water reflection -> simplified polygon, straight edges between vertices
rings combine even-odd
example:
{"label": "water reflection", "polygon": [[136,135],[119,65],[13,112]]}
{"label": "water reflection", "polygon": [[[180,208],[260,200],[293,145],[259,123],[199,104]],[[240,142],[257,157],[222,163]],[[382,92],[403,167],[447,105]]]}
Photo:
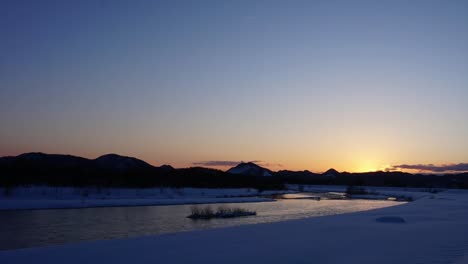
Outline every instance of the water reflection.
{"label": "water reflection", "polygon": [[[194,230],[232,226],[246,224],[252,224],[272,222],[310,217],[338,214],[373,209],[395,205],[400,203],[389,201],[352,200],[327,200],[317,201],[306,199],[287,199],[274,202],[232,204],[221,204],[226,206],[239,207],[257,212],[257,216],[236,218],[203,220],[196,221],[186,218],[190,211],[191,205],[120,207],[75,209],[8,211],[0,212],[0,250],[43,246],[89,240],[111,239]],[[212,208],[217,208],[220,204],[211,204]]]}

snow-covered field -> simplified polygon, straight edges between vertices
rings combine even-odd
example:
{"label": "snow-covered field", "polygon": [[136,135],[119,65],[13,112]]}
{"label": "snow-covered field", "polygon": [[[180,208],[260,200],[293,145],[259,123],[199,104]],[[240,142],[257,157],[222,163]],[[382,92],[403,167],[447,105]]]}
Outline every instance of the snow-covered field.
{"label": "snow-covered field", "polygon": [[235,227],[117,240],[88,242],[58,246],[7,251],[0,251],[0,263],[51,263],[185,263],[411,263],[468,263],[468,191],[450,190],[424,196],[411,203],[370,211],[265,224],[239,226]]}
{"label": "snow-covered field", "polygon": [[286,193],[288,191],[264,191],[260,192],[255,189],[240,188],[238,189],[218,189],[196,188],[149,188],[145,189],[123,188],[83,188],[61,187],[34,186],[32,187],[18,187],[7,191],[0,187],[0,210],[31,209],[74,208],[121,206],[165,205],[188,204],[251,202],[272,201],[272,199],[261,197],[257,195],[266,195]]}

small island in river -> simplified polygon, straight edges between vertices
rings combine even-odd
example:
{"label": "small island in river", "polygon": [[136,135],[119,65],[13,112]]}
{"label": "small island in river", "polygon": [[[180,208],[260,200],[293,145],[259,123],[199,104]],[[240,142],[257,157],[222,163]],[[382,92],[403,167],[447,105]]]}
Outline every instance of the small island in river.
{"label": "small island in river", "polygon": [[186,217],[193,219],[201,219],[224,218],[229,218],[247,216],[251,216],[256,215],[256,211],[250,211],[245,209],[239,208],[231,208],[223,206],[218,207],[217,211],[213,211],[210,206],[207,206],[203,208],[201,208],[197,206],[193,206],[191,209],[191,214]]}

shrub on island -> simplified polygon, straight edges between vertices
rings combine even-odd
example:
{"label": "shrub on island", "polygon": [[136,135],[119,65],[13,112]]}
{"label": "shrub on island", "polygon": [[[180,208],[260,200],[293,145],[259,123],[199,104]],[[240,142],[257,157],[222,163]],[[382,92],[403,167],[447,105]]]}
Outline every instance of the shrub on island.
{"label": "shrub on island", "polygon": [[200,219],[223,218],[228,218],[257,215],[255,211],[250,211],[245,209],[239,208],[231,208],[224,206],[222,206],[218,207],[217,211],[213,211],[210,206],[207,206],[203,208],[201,208],[197,206],[192,206],[191,209],[191,214],[186,217],[193,219]]}

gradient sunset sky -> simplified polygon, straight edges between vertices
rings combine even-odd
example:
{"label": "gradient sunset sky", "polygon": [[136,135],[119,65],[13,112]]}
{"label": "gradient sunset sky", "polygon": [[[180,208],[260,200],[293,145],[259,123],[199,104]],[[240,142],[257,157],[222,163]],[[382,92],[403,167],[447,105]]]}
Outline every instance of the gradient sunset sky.
{"label": "gradient sunset sky", "polygon": [[62,153],[94,158],[105,153],[116,153],[140,158],[154,165],[169,164],[178,167],[201,165],[225,165],[240,161],[255,161],[274,170],[284,169],[324,171],[331,167],[341,171],[369,171],[402,165],[435,166],[468,162],[468,1],[395,0],[379,1],[99,1],[24,1],[2,0],[0,7],[0,156],[31,152]]}

